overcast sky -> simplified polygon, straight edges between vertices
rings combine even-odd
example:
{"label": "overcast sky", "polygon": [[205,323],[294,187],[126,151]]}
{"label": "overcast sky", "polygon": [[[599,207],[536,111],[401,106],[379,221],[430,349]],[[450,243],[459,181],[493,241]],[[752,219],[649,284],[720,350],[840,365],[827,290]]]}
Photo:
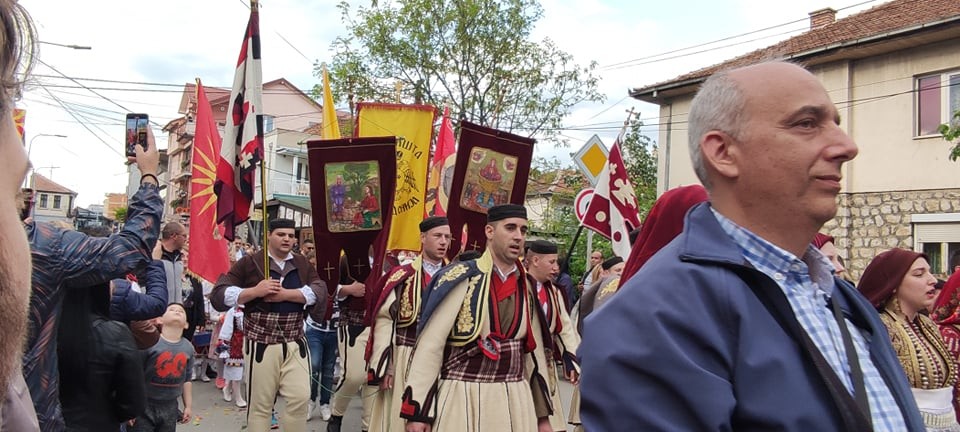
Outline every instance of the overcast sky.
{"label": "overcast sky", "polygon": [[[199,76],[207,86],[230,86],[249,11],[242,0],[170,0],[160,3],[113,0],[90,2],[35,0],[21,0],[36,22],[41,42],[90,46],[93,50],[75,50],[47,44],[41,45],[41,62],[34,71],[34,84],[19,105],[27,110],[26,141],[32,143],[31,159],[38,172],[79,193],[79,206],[102,203],[105,193],[125,191],[126,178],[122,155],[123,119],[126,112],[147,112],[160,126],[176,117],[183,84]],[[841,8],[838,18],[884,3],[880,0],[799,0],[787,2],[759,0],[713,0],[642,2],[631,0],[541,0],[546,14],[532,37],[552,39],[581,63],[598,62],[604,103],[579,105],[563,123],[571,129],[563,132],[574,144],[568,150],[539,145],[537,154],[569,160],[569,154],[596,132],[610,146],[627,109],[634,106],[649,125],[648,133],[656,139],[657,107],[626,98],[626,89],[655,83],[735,56],[794,35],[808,26],[807,13],[825,7]],[[304,90],[318,82],[312,75],[313,62],[331,60],[330,42],[346,32],[334,0],[261,0],[261,24],[264,82],[283,77]],[[654,58],[649,57],[789,22],[795,23],[757,33]],[[106,97],[110,102],[61,77],[61,72]],[[95,81],[88,79],[164,84],[168,86]],[[620,63],[643,58],[635,65],[623,67]],[[62,134],[68,138],[47,137],[37,134]],[[167,142],[156,127],[161,147]]]}

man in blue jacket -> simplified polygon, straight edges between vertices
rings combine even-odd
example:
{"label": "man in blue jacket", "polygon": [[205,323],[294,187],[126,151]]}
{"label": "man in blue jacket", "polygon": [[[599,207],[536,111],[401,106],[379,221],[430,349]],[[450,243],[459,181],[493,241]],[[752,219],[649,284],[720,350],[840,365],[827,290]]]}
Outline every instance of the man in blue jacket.
{"label": "man in blue jacket", "polygon": [[839,114],[819,81],[802,67],[775,61],[716,74],[706,81],[692,103],[689,118],[689,144],[694,168],[711,199],[688,212],[683,233],[656,255],[620,289],[617,299],[586,320],[582,353],[582,420],[590,432],[641,430],[923,431],[923,423],[908,385],[875,309],[848,284],[834,277],[832,264],[810,243],[823,224],[835,216],[843,163],[857,156],[858,148],[839,126]]}
{"label": "man in blue jacket", "polygon": [[59,380],[56,347],[60,304],[67,289],[84,289],[140,270],[151,262],[151,252],[159,235],[163,203],[159,193],[158,174],[159,156],[152,131],[147,128],[148,148],[135,146],[137,154],[135,160],[142,174],[140,188],[130,201],[126,223],[121,231],[106,238],[94,238],[73,230],[64,230],[47,223],[31,222],[24,225],[31,251],[32,271],[32,288],[29,312],[29,326],[23,358],[23,374],[33,400],[41,432],[59,432],[65,429],[58,397]]}

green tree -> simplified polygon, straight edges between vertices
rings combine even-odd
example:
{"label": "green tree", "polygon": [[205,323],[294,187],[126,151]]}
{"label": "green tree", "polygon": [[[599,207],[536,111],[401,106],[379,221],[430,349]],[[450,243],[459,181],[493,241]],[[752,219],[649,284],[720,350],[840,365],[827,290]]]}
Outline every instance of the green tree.
{"label": "green tree", "polygon": [[[581,66],[550,40],[532,41],[530,36],[543,11],[537,0],[401,0],[382,4],[352,6],[345,0],[339,6],[348,33],[333,42],[334,59],[330,68],[334,96],[340,101],[348,100],[352,112],[355,100],[412,102],[440,106],[448,103],[454,116],[490,127],[560,143],[557,132],[572,106],[585,101],[601,101],[604,97],[597,91],[596,62]],[[314,73],[319,76],[319,64]]]}
{"label": "green tree", "polygon": [[[543,219],[537,228],[557,239],[564,253],[568,250],[580,224],[574,213],[573,202],[575,195],[585,188],[590,186],[582,175],[571,166],[565,166],[556,158],[536,158],[531,169],[530,178],[539,181],[551,181],[561,175],[563,183],[569,186],[572,192],[560,192],[553,195],[551,203],[543,214]],[[651,138],[642,133],[643,124],[638,113],[628,119],[627,129],[621,141],[621,147],[625,165],[637,198],[641,221],[646,216],[656,199],[657,169],[657,146]],[[569,266],[569,273],[575,278],[580,276],[585,270],[587,258],[587,230],[585,229],[577,240]],[[609,258],[612,249],[609,240],[599,235],[594,235],[592,249],[602,251]]]}
{"label": "green tree", "polygon": [[116,222],[120,223],[124,223],[127,215],[127,209],[126,207],[122,207],[114,210],[114,215]]}
{"label": "green tree", "polygon": [[622,154],[630,180],[635,192],[640,212],[641,220],[644,218],[657,197],[657,147],[653,139],[642,133],[643,122],[639,118],[639,112],[631,116],[621,143]]}
{"label": "green tree", "polygon": [[350,187],[349,196],[355,200],[358,201],[362,200],[364,196],[363,186],[367,181],[369,173],[369,165],[365,163],[349,163],[344,166],[344,179]]}
{"label": "green tree", "polygon": [[[953,121],[947,124],[941,124],[938,130],[948,142],[952,142],[960,138],[960,111],[956,111],[953,116]],[[956,161],[960,156],[960,141],[957,141],[951,149],[950,158],[951,161]]]}

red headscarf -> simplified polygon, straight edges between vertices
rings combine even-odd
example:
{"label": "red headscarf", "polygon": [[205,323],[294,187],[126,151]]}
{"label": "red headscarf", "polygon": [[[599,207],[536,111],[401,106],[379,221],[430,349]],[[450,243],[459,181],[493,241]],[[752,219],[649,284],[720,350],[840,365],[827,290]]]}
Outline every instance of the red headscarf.
{"label": "red headscarf", "polygon": [[960,324],[960,313],[958,313],[958,304],[960,304],[960,299],[958,299],[958,288],[960,288],[960,272],[955,272],[946,282],[937,299],[932,317],[937,324],[945,325],[950,324]]}
{"label": "red headscarf", "polygon": [[820,249],[827,243],[835,243],[834,237],[821,233],[817,233],[813,241],[813,245],[818,249]]}
{"label": "red headscarf", "polygon": [[640,232],[625,265],[620,281],[620,287],[645,264],[652,256],[669,243],[682,232],[685,214],[695,205],[708,200],[707,191],[701,185],[693,185],[676,188],[666,192],[656,201],[644,221]]}
{"label": "red headscarf", "polygon": [[894,248],[877,255],[870,263],[864,271],[857,288],[877,309],[882,308],[902,282],[914,261],[918,258],[929,259],[926,254],[898,248]]}

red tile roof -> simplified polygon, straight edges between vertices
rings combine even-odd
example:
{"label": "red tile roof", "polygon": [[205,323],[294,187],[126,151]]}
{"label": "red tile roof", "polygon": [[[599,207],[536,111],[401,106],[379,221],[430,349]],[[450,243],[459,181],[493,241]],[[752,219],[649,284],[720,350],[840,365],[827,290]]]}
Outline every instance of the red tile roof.
{"label": "red tile roof", "polygon": [[34,173],[32,182],[34,186],[34,190],[38,192],[44,192],[68,194],[77,195],[77,193],[39,174]]}
{"label": "red tile roof", "polygon": [[757,50],[721,63],[685,74],[664,82],[635,89],[629,93],[634,96],[649,92],[659,87],[690,81],[702,80],[716,72],[757,63],[770,59],[804,58],[805,53],[816,50],[841,45],[863,43],[868,39],[883,37],[888,33],[906,30],[950,19],[960,19],[960,0],[894,0],[793,37],[771,46]]}

